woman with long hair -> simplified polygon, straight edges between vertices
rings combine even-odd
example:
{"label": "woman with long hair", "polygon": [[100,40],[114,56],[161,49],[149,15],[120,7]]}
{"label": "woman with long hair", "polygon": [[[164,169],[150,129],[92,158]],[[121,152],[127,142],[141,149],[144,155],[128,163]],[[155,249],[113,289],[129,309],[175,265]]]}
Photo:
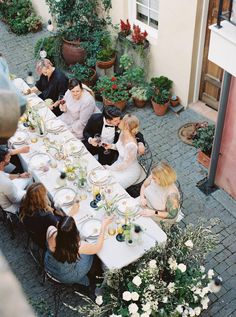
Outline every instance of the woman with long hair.
{"label": "woman with long hair", "polygon": [[58,222],[62,216],[54,214],[54,210],[48,197],[47,191],[45,187],[42,183],[32,183],[27,189],[26,194],[22,202],[20,210],[20,221],[23,223],[33,239],[40,247],[44,248],[46,241],[46,234],[48,227],[52,225],[56,227]]}
{"label": "woman with long hair", "polygon": [[68,89],[65,94],[59,106],[60,109],[63,113],[60,117],[61,120],[66,123],[69,130],[79,139],[83,139],[83,131],[91,115],[96,112],[100,112],[96,106],[95,100],[90,91],[85,88],[80,80],[74,79],[70,79],[69,82]]}
{"label": "woman with long hair", "polygon": [[60,282],[70,284],[77,283],[88,287],[89,281],[87,275],[92,265],[93,259],[93,255],[97,253],[102,248],[103,244],[105,231],[108,224],[111,223],[111,218],[105,218],[102,223],[100,234],[96,243],[94,245],[81,240],[79,231],[78,231],[73,217],[69,216],[65,216],[59,223],[57,228],[50,226],[47,232],[47,249],[44,262],[47,273],[48,272],[55,278],[59,280]]}
{"label": "woman with long hair", "polygon": [[156,167],[152,169],[151,174],[144,182],[141,188],[140,197],[140,201],[143,208],[140,214],[143,216],[148,216],[158,223],[162,222],[170,224],[170,225],[176,222],[180,208],[180,195],[175,183],[177,179],[176,172],[168,163],[164,162],[160,162]]}
{"label": "woman with long hair", "polygon": [[127,188],[135,183],[139,180],[142,175],[142,169],[137,159],[138,151],[138,147],[136,137],[136,135],[139,131],[139,121],[137,117],[130,114],[126,114],[119,124],[119,127],[121,131],[119,138],[116,144],[108,145],[103,146],[107,149],[114,149],[118,151],[119,155],[117,161],[110,166],[106,166],[107,169],[111,171],[112,176],[125,188]]}

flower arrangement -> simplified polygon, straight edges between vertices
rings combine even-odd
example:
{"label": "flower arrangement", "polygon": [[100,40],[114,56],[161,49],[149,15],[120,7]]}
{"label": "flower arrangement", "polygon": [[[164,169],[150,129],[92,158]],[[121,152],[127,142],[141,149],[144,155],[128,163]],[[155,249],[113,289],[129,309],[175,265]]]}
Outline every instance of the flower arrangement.
{"label": "flower arrangement", "polygon": [[126,37],[127,36],[131,33],[131,26],[128,19],[127,19],[125,23],[124,21],[120,19],[120,34]]}
{"label": "flower arrangement", "polygon": [[145,41],[148,34],[146,31],[142,32],[141,31],[140,27],[139,26],[134,24],[133,27],[133,28],[131,36],[132,40],[134,43],[139,45],[144,44],[144,40]]}
{"label": "flower arrangement", "polygon": [[127,90],[127,86],[122,76],[113,76],[111,77],[105,76],[101,77],[100,77],[96,85],[96,90],[106,99],[112,102],[116,102],[129,99],[129,95]]}
{"label": "flower arrangement", "polygon": [[188,225],[184,230],[174,225],[167,234],[168,238],[165,247],[156,246],[144,254],[144,256],[137,261],[119,270],[107,271],[102,285],[103,289],[103,295],[97,297],[95,303],[90,299],[83,297],[86,301],[86,305],[78,308],[79,312],[89,317],[95,316],[126,317],[140,317],[157,316],[176,317],[199,316],[202,310],[207,309],[209,301],[208,294],[214,291],[212,280],[214,273],[211,269],[207,271],[203,265],[203,260],[206,255],[214,246],[216,242],[216,237],[212,234],[210,229],[200,225]]}
{"label": "flower arrangement", "polygon": [[111,197],[111,191],[109,188],[108,190],[103,192],[101,196],[102,200],[97,203],[97,210],[104,209],[106,214],[109,216],[113,214],[117,211],[118,207],[117,203],[123,198],[123,195],[118,195],[118,194],[113,197]]}

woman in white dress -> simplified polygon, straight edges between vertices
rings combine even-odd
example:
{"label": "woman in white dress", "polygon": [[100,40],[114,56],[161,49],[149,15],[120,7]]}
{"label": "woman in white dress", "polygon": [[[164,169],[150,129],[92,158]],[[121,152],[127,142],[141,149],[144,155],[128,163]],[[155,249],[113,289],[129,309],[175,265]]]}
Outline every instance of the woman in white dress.
{"label": "woman in white dress", "polygon": [[70,79],[68,89],[65,94],[59,105],[61,111],[65,113],[58,117],[64,122],[65,122],[69,130],[79,139],[83,139],[83,130],[89,119],[92,114],[99,111],[96,105],[94,97],[91,94],[92,91],[88,91],[86,87],[80,81],[76,79]]}
{"label": "woman in white dress", "polygon": [[175,170],[171,166],[164,162],[160,162],[158,166],[153,169],[150,176],[146,179],[141,188],[140,197],[140,202],[143,209],[140,214],[143,216],[148,216],[158,223],[162,222],[167,223],[170,225],[176,222],[180,208],[179,204],[180,196],[179,192],[175,184],[177,178]]}
{"label": "woman in white dress", "polygon": [[135,137],[139,130],[139,121],[137,117],[133,115],[127,114],[121,121],[119,125],[121,132],[117,143],[115,144],[105,146],[106,149],[113,149],[118,151],[119,155],[117,161],[110,166],[106,166],[107,169],[111,171],[112,176],[120,183],[122,187],[127,188],[134,184],[138,181],[142,174],[142,169],[140,165],[137,160],[138,150],[137,142]]}

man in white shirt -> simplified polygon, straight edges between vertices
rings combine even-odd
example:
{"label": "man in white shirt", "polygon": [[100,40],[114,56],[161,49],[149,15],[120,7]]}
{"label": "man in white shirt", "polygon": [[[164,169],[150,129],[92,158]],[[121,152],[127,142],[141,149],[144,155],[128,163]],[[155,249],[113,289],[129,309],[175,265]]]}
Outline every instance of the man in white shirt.
{"label": "man in white shirt", "polygon": [[8,148],[4,145],[0,145],[0,206],[5,210],[14,213],[16,213],[19,207],[20,203],[22,199],[25,194],[25,190],[24,190],[31,180],[30,178],[30,174],[26,172],[19,174],[8,174],[4,172],[4,168],[8,165],[10,161],[11,155]]}

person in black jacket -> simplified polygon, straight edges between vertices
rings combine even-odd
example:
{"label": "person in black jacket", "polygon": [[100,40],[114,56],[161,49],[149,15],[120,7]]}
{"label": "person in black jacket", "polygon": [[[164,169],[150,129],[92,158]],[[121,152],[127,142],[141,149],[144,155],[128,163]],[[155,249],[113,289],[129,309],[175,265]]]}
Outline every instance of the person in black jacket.
{"label": "person in black jacket", "polygon": [[[111,105],[112,106],[105,106],[102,113],[96,113],[91,116],[86,125],[83,132],[84,139],[83,142],[86,147],[91,154],[94,155],[98,154],[98,161],[103,165],[110,165],[116,160],[118,156],[118,152],[115,150],[109,150],[109,154],[106,154],[104,147],[100,146],[100,140],[108,144],[115,143],[118,141],[119,135],[119,131],[118,126],[123,116],[123,114],[120,109],[116,107]],[[144,154],[145,150],[145,145],[144,139],[142,133],[139,132],[136,136],[136,138],[138,145],[138,150],[139,154]]]}
{"label": "person in black jacket", "polygon": [[35,87],[33,87],[27,91],[27,94],[40,91],[39,96],[41,98],[44,100],[47,99],[52,99],[54,103],[52,104],[51,109],[57,117],[62,114],[59,108],[59,104],[58,99],[63,97],[68,88],[68,79],[64,73],[58,69],[54,67],[51,61],[47,59],[43,59],[38,62],[36,66],[36,70],[40,77],[38,81],[36,82]]}

